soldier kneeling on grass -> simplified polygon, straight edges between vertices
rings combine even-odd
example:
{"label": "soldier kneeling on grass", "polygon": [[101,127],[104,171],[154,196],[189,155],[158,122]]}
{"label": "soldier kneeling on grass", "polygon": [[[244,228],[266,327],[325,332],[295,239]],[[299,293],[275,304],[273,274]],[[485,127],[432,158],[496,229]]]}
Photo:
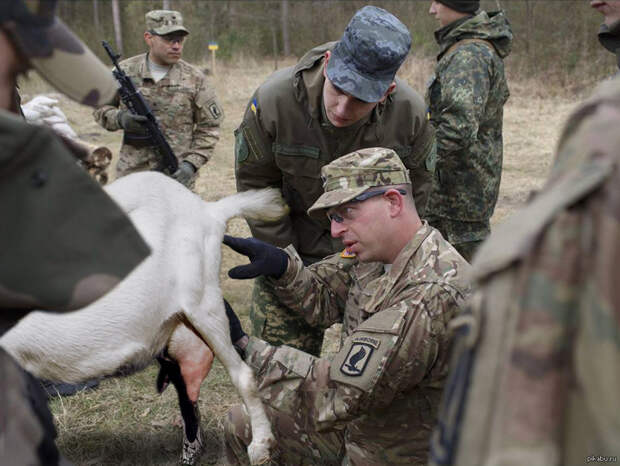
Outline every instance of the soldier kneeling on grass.
{"label": "soldier kneeling on grass", "polygon": [[[306,267],[292,245],[283,250],[258,240],[226,237],[224,243],[251,258],[251,264],[232,268],[228,274],[234,278],[250,278],[261,275],[272,282],[279,298],[313,325],[325,328],[337,322],[343,322],[342,349],[331,359],[319,358],[287,346],[274,346],[244,333],[234,312],[228,307],[232,339],[256,375],[260,393],[276,435],[278,448],[274,459],[280,464],[341,464],[345,456],[349,464],[426,464],[430,434],[435,421],[444,380],[449,342],[447,324],[461,309],[469,293],[466,274],[470,266],[437,231],[419,218],[412,195],[413,188],[408,171],[394,151],[382,147],[357,150],[336,160],[322,168],[325,191],[308,211],[311,216],[327,215],[331,224],[331,235],[342,240],[345,250]],[[251,442],[248,415],[240,405],[231,409],[225,421],[227,452],[229,461],[247,464],[246,447]]]}

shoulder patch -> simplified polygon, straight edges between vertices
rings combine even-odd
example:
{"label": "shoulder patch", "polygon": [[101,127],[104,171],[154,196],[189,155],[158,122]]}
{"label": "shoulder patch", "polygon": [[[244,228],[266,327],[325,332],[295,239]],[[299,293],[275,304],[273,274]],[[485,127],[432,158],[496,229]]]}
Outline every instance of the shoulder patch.
{"label": "shoulder patch", "polygon": [[363,342],[355,342],[351,347],[348,353],[340,367],[340,371],[347,376],[355,377],[363,375],[365,369],[375,348],[370,344]]}
{"label": "shoulder patch", "polygon": [[257,113],[258,105],[256,98],[253,98],[250,105],[250,108],[255,115]]}
{"label": "shoulder patch", "polygon": [[351,253],[346,249],[345,249],[341,252],[340,257],[343,258],[355,258],[356,256],[356,254],[355,253]]}

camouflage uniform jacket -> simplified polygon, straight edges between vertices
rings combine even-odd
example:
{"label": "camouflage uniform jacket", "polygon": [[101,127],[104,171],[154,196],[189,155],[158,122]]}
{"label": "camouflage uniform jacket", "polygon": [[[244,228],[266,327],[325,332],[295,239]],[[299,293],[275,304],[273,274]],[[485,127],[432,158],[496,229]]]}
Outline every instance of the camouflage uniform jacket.
{"label": "camouflage uniform jacket", "polygon": [[435,420],[447,367],[447,356],[450,344],[447,334],[448,321],[459,311],[468,293],[466,277],[469,266],[435,229],[425,223],[401,252],[388,273],[380,262],[359,264],[355,259],[343,258],[337,254],[305,268],[299,256],[289,247],[289,266],[283,277],[275,282],[278,295],[286,305],[303,313],[310,323],[324,327],[343,321],[343,340],[340,351],[332,358],[319,359],[287,346],[274,347],[254,337],[250,339],[246,360],[254,369],[263,401],[278,410],[292,415],[303,429],[325,431],[345,428],[346,465],[426,464],[430,433]]}
{"label": "camouflage uniform jacket", "polygon": [[341,241],[332,239],[328,221],[313,220],[305,213],[323,192],[319,169],[331,161],[356,149],[381,146],[394,149],[410,172],[416,192],[415,197],[419,212],[423,212],[431,182],[435,151],[433,129],[427,121],[423,99],[403,81],[396,79],[396,90],[365,119],[347,128],[334,128],[325,115],[322,101],[324,57],[325,52],[335,46],[333,42],[311,49],[295,66],[278,71],[259,87],[251,99],[241,124],[236,131],[236,177],[238,191],[268,187],[278,187],[292,210],[290,214],[277,223],[249,222],[253,235],[257,238],[281,247],[292,244],[304,259],[308,257],[317,261],[341,249]]}
{"label": "camouflage uniform jacket", "polygon": [[431,121],[436,129],[437,147],[436,181],[427,208],[427,217],[436,216],[453,223],[468,222],[478,222],[461,232],[458,228],[442,234],[453,244],[482,240],[488,233],[488,221],[492,216],[498,195],[501,175],[503,152],[502,128],[503,124],[503,106],[509,96],[504,70],[503,58],[510,53],[512,34],[508,21],[502,12],[488,14],[482,10],[478,15],[460,20],[435,32],[440,48],[435,74],[429,85],[427,96],[429,104]]}
{"label": "camouflage uniform jacket", "polygon": [[[147,64],[148,53],[130,58],[119,63],[121,67],[132,80],[151,108],[167,140],[178,159],[188,161],[198,169],[208,161],[219,138],[219,126],[223,118],[223,113],[217,101],[213,88],[208,85],[203,74],[194,66],[182,60],[173,65],[164,78],[157,82],[153,80]],[[121,176],[137,171],[154,169],[158,164],[160,157],[156,150],[143,141],[129,143],[125,133],[116,172]],[[106,105],[95,110],[94,117],[99,124],[106,129],[112,131],[120,129],[117,119],[118,109],[126,109],[125,105],[117,100],[113,105]]]}
{"label": "camouflage uniform jacket", "polygon": [[573,115],[565,129],[558,157],[546,186],[524,209],[500,227],[483,246],[474,264],[474,274],[480,286],[467,313],[463,315],[441,412],[439,427],[433,437],[433,465],[540,465],[551,466],[617,462],[620,451],[620,297],[618,291],[618,262],[620,258],[620,105],[620,80],[612,84]]}
{"label": "camouflage uniform jacket", "polygon": [[598,35],[598,39],[602,46],[608,50],[616,55],[617,63],[619,70],[616,74],[620,74],[620,20],[608,27],[604,22],[601,26]]}

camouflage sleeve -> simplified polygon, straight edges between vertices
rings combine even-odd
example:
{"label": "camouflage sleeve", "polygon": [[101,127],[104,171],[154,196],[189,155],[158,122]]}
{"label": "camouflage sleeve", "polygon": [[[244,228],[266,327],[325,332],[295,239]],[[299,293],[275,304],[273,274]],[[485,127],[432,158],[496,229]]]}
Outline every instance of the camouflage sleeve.
{"label": "camouflage sleeve", "polygon": [[372,316],[363,323],[348,337],[340,351],[331,359],[315,357],[288,346],[274,347],[252,336],[247,349],[246,362],[254,369],[262,400],[278,411],[282,411],[293,417],[303,426],[322,431],[340,428],[355,419],[390,405],[396,397],[409,392],[417,386],[433,368],[447,332],[443,315],[450,315],[455,303],[446,292],[430,289],[426,299],[406,299]]}
{"label": "camouflage sleeve", "polygon": [[349,273],[351,266],[358,262],[354,259],[341,259],[339,254],[333,255],[306,268],[301,259],[293,247],[289,246],[285,250],[289,256],[289,263],[286,273],[279,279],[274,281],[274,288],[281,302],[291,309],[296,310],[303,315],[310,325],[326,328],[335,323],[342,321],[342,314],[348,294],[350,285],[352,279]]}
{"label": "camouflage sleeve", "polygon": [[[273,137],[264,126],[261,120],[261,111],[258,105],[258,90],[251,99],[246,109],[242,123],[235,131],[235,173],[238,192],[271,187],[282,190],[282,174],[275,161],[272,149]],[[293,230],[291,218],[289,214],[274,222],[264,222],[252,220],[247,220],[254,237],[280,247],[285,247],[289,245],[298,246],[297,238]]]}
{"label": "camouflage sleeve", "polygon": [[208,85],[204,77],[199,81],[196,95],[194,101],[194,126],[191,143],[188,151],[180,154],[179,159],[188,161],[198,168],[205,164],[213,154],[215,146],[219,140],[219,128],[224,118],[224,114],[222,108],[218,102],[213,88]]}
{"label": "camouflage sleeve", "polygon": [[119,123],[118,125],[117,116],[119,109],[120,103],[120,99],[117,94],[113,100],[110,105],[106,105],[96,108],[93,112],[93,116],[96,122],[105,129],[109,131],[115,131],[121,129]]}
{"label": "camouflage sleeve", "polygon": [[473,144],[477,136],[481,116],[484,112],[490,88],[490,78],[489,69],[494,53],[485,46],[476,44],[469,44],[460,47],[450,58],[450,62],[439,77],[441,84],[441,98],[434,120],[436,128],[436,136],[439,153],[459,151],[467,148]]}

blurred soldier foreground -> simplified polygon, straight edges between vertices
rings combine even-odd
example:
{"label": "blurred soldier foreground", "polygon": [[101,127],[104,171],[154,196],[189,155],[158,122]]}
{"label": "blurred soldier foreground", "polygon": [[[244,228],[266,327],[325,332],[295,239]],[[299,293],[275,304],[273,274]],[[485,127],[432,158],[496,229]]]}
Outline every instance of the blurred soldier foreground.
{"label": "blurred soldier foreground", "polygon": [[529,205],[501,226],[481,248],[474,263],[474,275],[481,288],[472,299],[468,315],[462,316],[438,428],[433,437],[432,464],[467,466],[508,465],[552,466],[618,462],[620,450],[620,296],[618,283],[620,254],[620,79],[608,81],[569,118],[560,141],[557,156],[547,183]]}
{"label": "blurred soldier foreground", "polygon": [[616,55],[618,67],[620,70],[620,0],[610,0],[606,1],[594,0],[590,0],[590,6],[604,15],[604,21],[600,28],[598,35],[601,45]]}
{"label": "blurred soldier foreground", "polygon": [[436,178],[427,208],[427,219],[469,262],[477,248],[490,232],[490,220],[498,198],[503,156],[503,107],[509,96],[503,60],[510,52],[512,40],[511,28],[503,12],[479,11],[479,1],[451,0],[438,0],[431,3],[429,13],[435,16],[441,27],[434,33],[440,48],[435,74],[429,85],[427,97],[431,122],[436,129],[437,147]]}
{"label": "blurred soldier foreground", "polygon": [[[409,171],[414,183],[416,205],[422,217],[431,181],[434,159],[434,143],[433,130],[426,117],[426,107],[421,96],[395,75],[408,53],[412,42],[409,31],[398,19],[383,9],[367,6],[358,11],[347,26],[340,41],[323,44],[307,52],[295,66],[278,71],[269,77],[256,91],[250,100],[242,122],[235,132],[236,174],[238,190],[272,187],[280,189],[292,212],[277,223],[248,222],[254,237],[280,247],[293,245],[307,266],[341,249],[340,242],[331,238],[329,224],[325,218],[313,219],[305,213],[322,193],[321,167],[341,156],[358,149],[378,146],[394,149]],[[302,319],[279,302],[268,282],[262,276],[256,280],[252,300],[251,317],[253,334],[273,344],[287,344],[315,355],[320,355],[323,336],[322,330],[310,328]]]}
{"label": "blurred soldier foreground", "polygon": [[[125,215],[76,162],[75,154],[48,128],[30,125],[7,111],[12,108],[17,75],[33,67],[59,90],[82,103],[93,106],[101,105],[113,97],[116,87],[110,72],[54,15],[56,1],[24,2],[20,0],[3,0],[0,10],[0,140],[0,210],[3,219],[0,235],[0,335],[34,308],[60,312],[80,308],[94,301],[112,288],[148,255],[148,248]],[[56,433],[51,415],[46,404],[46,396],[38,382],[19,367],[5,351],[0,348],[0,465],[65,465],[54,444]]]}
{"label": "blurred soldier foreground", "polygon": [[[254,239],[225,238],[225,243],[250,257],[253,264],[232,269],[228,274],[234,278],[249,278],[248,269],[268,276],[280,300],[313,325],[325,327],[337,322],[343,322],[342,348],[331,358],[317,358],[288,346],[273,346],[253,336],[245,348],[245,360],[255,372],[260,394],[271,420],[280,456],[273,463],[283,465],[427,465],[431,429],[435,422],[447,371],[448,354],[451,343],[447,330],[448,322],[459,313],[469,293],[468,278],[469,265],[437,231],[419,218],[413,200],[409,171],[394,151],[383,148],[368,148],[343,156],[322,168],[326,191],[309,210],[310,215],[331,217],[331,234],[342,242],[349,254],[335,254],[306,268],[292,245],[283,250]],[[246,464],[246,447],[249,443],[249,417],[240,405],[233,408],[225,422],[228,459]],[[234,343],[243,348],[248,338],[230,333]]]}
{"label": "blurred soldier foreground", "polygon": [[[122,61],[118,64],[132,80],[137,90],[142,94],[155,116],[164,135],[179,161],[179,170],[172,176],[192,190],[198,169],[209,161],[219,137],[219,127],[224,116],[213,89],[208,85],[202,72],[192,65],[181,59],[184,41],[189,32],[183,25],[182,15],[178,11],[166,10],[153,10],[145,15],[146,27],[144,38],[149,51]],[[140,171],[156,169],[161,157],[152,144],[141,123],[146,117],[133,115],[118,98],[110,105],[105,105],[94,112],[95,120],[108,131],[124,130],[123,140],[116,169],[117,177]]]}

